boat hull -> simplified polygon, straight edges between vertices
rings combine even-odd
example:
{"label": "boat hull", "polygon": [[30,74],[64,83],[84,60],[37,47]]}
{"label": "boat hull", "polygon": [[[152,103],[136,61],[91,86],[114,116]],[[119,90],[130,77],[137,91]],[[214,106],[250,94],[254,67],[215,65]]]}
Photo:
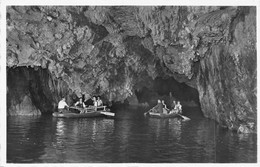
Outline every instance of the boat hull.
{"label": "boat hull", "polygon": [[181,117],[179,115],[174,113],[168,114],[160,113],[146,112],[145,115],[146,117],[157,118],[176,118]]}
{"label": "boat hull", "polygon": [[100,113],[102,112],[96,111],[92,111],[94,112],[82,113],[61,113],[55,112],[51,115],[53,115],[53,117],[64,118],[87,118],[103,116],[104,115]]}
{"label": "boat hull", "polygon": [[70,107],[69,110],[73,112],[77,111],[75,112],[80,113],[92,112],[99,111],[110,112],[110,109],[108,108],[104,108],[104,106],[99,106],[101,107],[95,107],[97,108],[92,107],[86,108],[74,107]]}
{"label": "boat hull", "polygon": [[105,109],[99,110],[101,109],[97,108],[97,112],[94,108],[82,108],[74,107],[70,107],[70,111],[72,112],[61,113],[57,112],[52,113],[53,117],[66,118],[77,118],[100,117],[100,116],[113,117],[115,116],[115,113],[110,112],[110,109]]}

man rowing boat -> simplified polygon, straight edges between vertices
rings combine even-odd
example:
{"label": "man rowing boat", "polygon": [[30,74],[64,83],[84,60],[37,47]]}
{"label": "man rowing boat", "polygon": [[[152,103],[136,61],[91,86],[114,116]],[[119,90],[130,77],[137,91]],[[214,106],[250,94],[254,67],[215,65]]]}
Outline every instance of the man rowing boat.
{"label": "man rowing boat", "polygon": [[160,99],[158,99],[158,102],[156,106],[151,109],[151,112],[158,113],[163,113],[163,105]]}
{"label": "man rowing boat", "polygon": [[63,113],[69,112],[68,109],[69,107],[65,100],[64,96],[61,100],[60,102],[59,100],[58,107],[58,112]]}

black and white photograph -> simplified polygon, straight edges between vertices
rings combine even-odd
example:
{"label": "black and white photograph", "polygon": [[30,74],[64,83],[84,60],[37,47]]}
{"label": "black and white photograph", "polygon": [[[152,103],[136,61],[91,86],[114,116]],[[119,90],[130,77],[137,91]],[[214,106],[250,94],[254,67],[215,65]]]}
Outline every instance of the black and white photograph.
{"label": "black and white photograph", "polygon": [[202,164],[258,164],[257,112],[257,24],[259,20],[257,16],[257,1],[247,4],[231,3],[214,5],[190,3],[176,4],[172,2],[151,4],[108,4],[90,3],[86,2],[65,4],[32,3],[26,4],[2,3],[1,26],[1,64],[1,71],[5,76],[2,87],[1,112],[1,139],[2,165],[25,165],[72,164],[85,165],[105,164],[111,165],[116,164],[141,166],[145,164],[155,165]]}

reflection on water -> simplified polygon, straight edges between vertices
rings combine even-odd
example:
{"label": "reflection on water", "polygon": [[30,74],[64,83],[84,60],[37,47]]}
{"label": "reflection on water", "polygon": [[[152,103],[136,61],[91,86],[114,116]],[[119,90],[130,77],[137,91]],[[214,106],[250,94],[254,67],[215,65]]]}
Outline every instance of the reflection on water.
{"label": "reflection on water", "polygon": [[214,121],[198,117],[192,117],[192,121],[183,122],[177,119],[145,119],[141,111],[137,109],[132,111],[127,111],[127,108],[117,112],[116,119],[96,118],[67,119],[47,117],[8,117],[7,132],[7,162],[32,163],[55,163],[74,162],[72,163],[115,162],[143,162],[147,163],[152,162],[171,162],[175,163],[180,162],[256,162],[256,134],[251,134],[243,135],[228,131],[219,127]]}
{"label": "reflection on water", "polygon": [[149,119],[148,122],[148,126],[151,127],[152,131],[154,128],[154,132],[156,136],[156,140],[158,140],[162,137],[166,137],[168,139],[176,140],[180,140],[181,138],[181,131],[182,123],[180,119]]}

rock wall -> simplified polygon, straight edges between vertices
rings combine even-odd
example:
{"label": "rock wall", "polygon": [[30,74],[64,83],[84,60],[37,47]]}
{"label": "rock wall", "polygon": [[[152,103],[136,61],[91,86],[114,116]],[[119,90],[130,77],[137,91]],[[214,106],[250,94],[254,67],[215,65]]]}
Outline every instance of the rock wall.
{"label": "rock wall", "polygon": [[184,83],[198,90],[202,110],[205,116],[216,120],[223,125],[233,129],[249,129],[245,131],[255,131],[256,117],[256,7],[180,6],[78,6],[9,6],[7,10],[7,67],[28,66],[46,68],[54,78],[64,81],[68,85],[68,89],[78,95],[82,93],[93,95],[100,94],[110,101],[121,101],[133,95],[134,90],[141,88],[157,77],[172,77],[180,83]]}
{"label": "rock wall", "polygon": [[[119,100],[124,99],[132,94],[132,88],[134,84],[134,79],[142,75],[146,75],[146,69],[151,67],[153,57],[149,55],[151,53],[142,46],[140,37],[130,37],[117,34],[110,34],[105,27],[94,23],[88,18],[85,15],[87,7],[8,7],[7,12],[7,67],[26,66],[30,67],[39,66],[46,68],[57,78],[64,80],[73,91],[79,96],[81,93],[94,95],[95,94],[104,94],[108,100]],[[154,69],[149,71],[153,73]]]}
{"label": "rock wall", "polygon": [[256,123],[257,111],[256,107],[257,91],[256,77],[257,73],[256,62],[256,8],[241,8],[238,12],[232,23],[230,25],[230,39],[229,41],[211,45],[210,50],[200,62],[200,68],[198,78],[198,89],[200,96],[201,107],[205,116],[216,120],[224,126],[228,127],[231,129],[237,129],[246,133],[254,131],[256,133]]}

